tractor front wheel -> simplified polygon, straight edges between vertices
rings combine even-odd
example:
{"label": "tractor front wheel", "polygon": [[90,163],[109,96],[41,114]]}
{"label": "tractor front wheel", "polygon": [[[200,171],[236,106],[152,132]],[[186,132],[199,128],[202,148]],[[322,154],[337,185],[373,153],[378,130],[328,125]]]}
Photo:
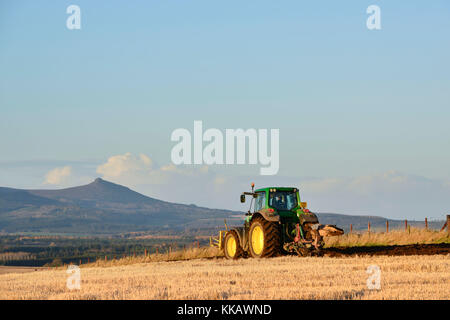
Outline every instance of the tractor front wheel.
{"label": "tractor front wheel", "polygon": [[238,235],[236,231],[234,230],[230,230],[232,231],[227,232],[224,241],[224,254],[227,259],[238,259],[243,256],[244,251],[243,250],[240,244]]}
{"label": "tractor front wheel", "polygon": [[249,234],[249,250],[252,257],[256,258],[269,257],[273,257],[279,255],[281,249],[281,236],[280,227],[278,223],[265,220],[263,217],[259,216],[253,219],[250,227]]}

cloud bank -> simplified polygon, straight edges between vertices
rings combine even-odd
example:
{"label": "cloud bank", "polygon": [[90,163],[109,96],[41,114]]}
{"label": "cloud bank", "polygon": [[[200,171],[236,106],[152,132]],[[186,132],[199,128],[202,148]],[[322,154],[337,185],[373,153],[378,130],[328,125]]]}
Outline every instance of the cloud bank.
{"label": "cloud bank", "polygon": [[292,177],[280,176],[253,176],[231,175],[217,172],[207,166],[176,166],[172,164],[158,167],[149,156],[142,154],[138,156],[128,153],[110,157],[105,163],[98,166],[97,171],[104,179],[127,186],[149,196],[175,202],[192,203],[203,206],[247,211],[248,203],[242,205],[239,201],[239,194],[244,191],[249,191],[251,182],[255,182],[256,187],[273,186],[295,186],[300,188],[302,200],[307,201],[311,210],[319,212],[330,212],[350,214],[375,215],[400,219],[442,218],[446,212],[450,212],[450,184],[446,181],[441,181],[395,171],[389,171],[378,174],[350,178],[334,177],[299,177],[293,172]]}
{"label": "cloud bank", "polygon": [[55,185],[62,185],[68,182],[68,180],[72,173],[72,167],[70,166],[66,166],[62,167],[58,167],[50,171],[46,174],[44,184]]}

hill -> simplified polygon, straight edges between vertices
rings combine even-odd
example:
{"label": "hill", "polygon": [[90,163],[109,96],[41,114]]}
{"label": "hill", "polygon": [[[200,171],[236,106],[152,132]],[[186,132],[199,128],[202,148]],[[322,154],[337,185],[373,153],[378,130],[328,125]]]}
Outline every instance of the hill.
{"label": "hill", "polygon": [[82,186],[57,190],[23,190],[7,188],[0,188],[0,232],[36,232],[85,234],[100,233],[118,233],[166,228],[183,229],[193,227],[212,227],[219,224],[223,224],[223,219],[234,220],[241,220],[235,217],[239,213],[227,210],[213,209],[167,202],[145,196],[126,187],[99,178],[89,184]]}

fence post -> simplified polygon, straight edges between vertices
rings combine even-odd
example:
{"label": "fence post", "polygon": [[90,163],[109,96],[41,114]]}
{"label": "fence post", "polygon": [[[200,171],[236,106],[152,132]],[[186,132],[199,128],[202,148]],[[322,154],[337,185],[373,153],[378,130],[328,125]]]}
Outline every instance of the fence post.
{"label": "fence post", "polygon": [[428,228],[428,224],[427,217],[425,217],[425,227],[426,231]]}
{"label": "fence post", "polygon": [[107,256],[105,254],[105,261],[107,261]]}
{"label": "fence post", "polygon": [[144,252],[144,256],[147,257],[147,249],[145,249]]}
{"label": "fence post", "polygon": [[368,231],[370,234],[370,220],[368,223]]}
{"label": "fence post", "polygon": [[386,220],[386,233],[390,232],[389,231],[389,222],[390,221]]}
{"label": "fence post", "polygon": [[450,235],[450,215],[447,215],[447,218],[445,223],[441,229],[440,231],[443,231],[447,226],[447,233],[449,233]]}
{"label": "fence post", "polygon": [[405,231],[407,231],[408,224],[407,223],[407,219],[405,219]]}
{"label": "fence post", "polygon": [[350,235],[352,232],[352,224],[350,224]]}

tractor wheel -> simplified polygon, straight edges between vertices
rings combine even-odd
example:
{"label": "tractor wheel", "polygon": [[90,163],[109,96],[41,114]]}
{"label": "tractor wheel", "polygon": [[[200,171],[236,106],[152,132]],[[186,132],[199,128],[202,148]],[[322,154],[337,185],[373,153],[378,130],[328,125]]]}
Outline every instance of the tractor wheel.
{"label": "tractor wheel", "polygon": [[249,250],[252,257],[257,258],[268,257],[278,256],[282,248],[281,247],[281,233],[279,225],[275,222],[271,222],[266,220],[262,217],[258,216],[253,219],[250,227],[249,234]]}
{"label": "tractor wheel", "polygon": [[243,256],[244,252],[240,244],[238,235],[236,231],[234,230],[230,230],[232,231],[227,232],[224,240],[224,254],[227,259],[238,259]]}

